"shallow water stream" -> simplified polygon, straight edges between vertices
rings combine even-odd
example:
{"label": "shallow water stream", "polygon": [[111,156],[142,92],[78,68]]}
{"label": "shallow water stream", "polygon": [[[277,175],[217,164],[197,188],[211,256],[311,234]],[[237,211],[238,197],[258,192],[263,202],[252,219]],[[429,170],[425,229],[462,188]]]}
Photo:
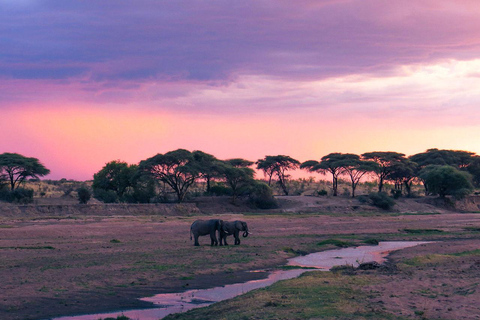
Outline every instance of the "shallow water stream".
{"label": "shallow water stream", "polygon": [[318,269],[326,271],[330,270],[333,266],[350,265],[357,266],[361,263],[366,262],[375,261],[382,264],[389,252],[414,246],[428,242],[381,242],[376,246],[363,246],[324,251],[290,259],[287,265],[313,268],[309,269],[278,270],[270,273],[268,278],[241,283],[201,290],[191,290],[179,293],[159,294],[152,297],[143,298],[140,300],[151,302],[158,306],[157,308],[133,310],[126,310],[110,313],[84,315],[55,318],[54,320],[97,320],[101,318],[113,317],[114,318],[122,314],[132,319],[149,320],[158,320],[170,314],[175,313],[184,312],[195,308],[207,306],[213,303],[229,299],[245,293],[252,290],[268,286],[278,281],[294,278],[307,271]]}

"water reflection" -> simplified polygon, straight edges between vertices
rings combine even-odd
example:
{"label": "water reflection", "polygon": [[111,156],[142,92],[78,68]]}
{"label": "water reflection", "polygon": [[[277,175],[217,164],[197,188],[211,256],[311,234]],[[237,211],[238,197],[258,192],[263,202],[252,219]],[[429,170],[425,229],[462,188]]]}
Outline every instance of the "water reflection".
{"label": "water reflection", "polygon": [[279,270],[271,272],[266,279],[257,280],[207,289],[201,290],[191,290],[181,293],[159,294],[152,297],[142,298],[141,300],[154,303],[158,308],[135,310],[121,311],[110,313],[55,318],[54,320],[98,320],[99,318],[116,317],[122,314],[132,319],[149,320],[157,320],[173,313],[185,312],[192,309],[207,306],[215,302],[227,300],[255,289],[262,288],[281,280],[292,279],[309,270],[316,269],[327,271],[335,266],[346,265],[346,264],[356,266],[363,262],[375,261],[379,263],[384,262],[386,256],[392,251],[414,246],[428,242],[412,242],[381,242],[376,246],[364,246],[325,251],[294,258],[289,260],[288,265],[312,268],[308,269]]}

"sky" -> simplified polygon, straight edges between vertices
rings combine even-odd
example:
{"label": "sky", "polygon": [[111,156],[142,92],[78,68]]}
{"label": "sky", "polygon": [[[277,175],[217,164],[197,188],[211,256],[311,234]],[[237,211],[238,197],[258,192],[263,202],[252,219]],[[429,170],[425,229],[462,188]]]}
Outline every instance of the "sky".
{"label": "sky", "polygon": [[133,164],[153,156],[180,148],[208,152],[220,159],[241,157],[253,161],[269,155],[288,155],[302,162],[336,152],[359,154],[372,151],[394,151],[411,155],[432,148],[464,150],[480,153],[480,0],[410,0],[396,1],[374,0],[172,0],[154,1],[82,0],[0,0],[0,153],[13,152],[38,159],[52,172],[46,178],[88,180],[109,161],[120,160]]}

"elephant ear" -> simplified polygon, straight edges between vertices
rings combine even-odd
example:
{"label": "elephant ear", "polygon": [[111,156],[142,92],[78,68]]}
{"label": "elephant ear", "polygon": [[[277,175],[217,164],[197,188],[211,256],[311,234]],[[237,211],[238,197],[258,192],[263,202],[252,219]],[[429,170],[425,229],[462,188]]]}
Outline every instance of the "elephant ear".
{"label": "elephant ear", "polygon": [[243,223],[240,221],[235,221],[235,228],[238,230],[244,230],[243,227]]}

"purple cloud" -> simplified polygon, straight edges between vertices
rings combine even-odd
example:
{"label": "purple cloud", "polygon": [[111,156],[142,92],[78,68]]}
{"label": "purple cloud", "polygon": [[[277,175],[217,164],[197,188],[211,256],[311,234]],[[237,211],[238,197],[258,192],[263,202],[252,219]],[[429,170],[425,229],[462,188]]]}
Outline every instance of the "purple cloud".
{"label": "purple cloud", "polygon": [[4,5],[0,12],[2,52],[0,76],[11,78],[53,79],[74,77],[81,73],[89,75],[93,81],[123,79],[140,81],[151,79],[173,79],[210,80],[227,79],[241,73],[315,79],[351,73],[388,71],[392,66],[445,58],[467,59],[480,54],[476,36],[480,30],[478,19],[479,6],[473,1],[429,1],[386,2],[377,0],[347,1],[252,1],[149,1],[121,2],[112,1],[43,1],[33,5]]}

